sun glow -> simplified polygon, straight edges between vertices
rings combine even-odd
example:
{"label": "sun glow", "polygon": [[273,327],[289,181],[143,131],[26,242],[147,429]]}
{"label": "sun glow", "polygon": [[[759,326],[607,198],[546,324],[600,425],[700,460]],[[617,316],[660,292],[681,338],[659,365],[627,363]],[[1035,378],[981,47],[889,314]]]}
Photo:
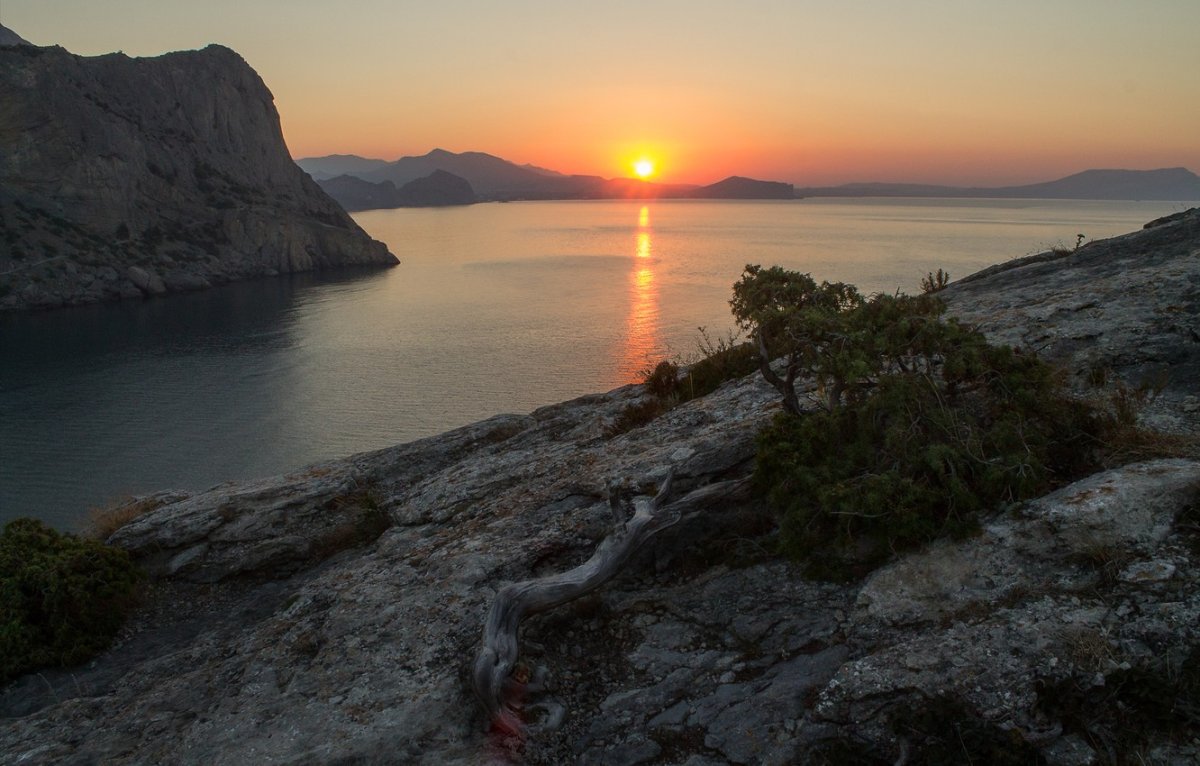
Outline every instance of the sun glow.
{"label": "sun glow", "polygon": [[633,168],[636,175],[640,178],[645,179],[654,174],[655,170],[655,166],[653,161],[647,158],[643,158],[633,162]]}

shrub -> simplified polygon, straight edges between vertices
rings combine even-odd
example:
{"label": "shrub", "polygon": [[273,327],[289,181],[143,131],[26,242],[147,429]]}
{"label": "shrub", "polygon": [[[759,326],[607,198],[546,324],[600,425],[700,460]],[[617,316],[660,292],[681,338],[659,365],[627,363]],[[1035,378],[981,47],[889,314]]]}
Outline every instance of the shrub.
{"label": "shrub", "polygon": [[[756,265],[746,265],[741,280],[733,286],[732,311],[740,327],[747,332],[756,344],[763,362],[762,374],[783,396],[784,409],[797,415],[801,411],[795,390],[795,382],[801,374],[811,374],[823,379],[828,371],[822,368],[822,362],[853,364],[858,360],[840,358],[835,350],[844,346],[845,328],[842,321],[846,314],[862,303],[862,298],[855,287],[846,284],[823,282],[819,285],[808,275],[773,267],[765,270]],[[780,356],[785,357],[784,377],[780,378],[766,363]],[[841,392],[833,391],[831,400],[835,404]]]}
{"label": "shrub", "polygon": [[[1099,448],[1107,422],[1093,407],[1069,396],[1063,376],[1034,356],[990,345],[980,333],[941,316],[944,306],[931,296],[875,296],[868,300],[840,300],[854,289],[836,285],[834,301],[807,300],[824,289],[809,279],[800,292],[804,303],[791,309],[777,301],[769,314],[756,314],[753,303],[734,304],[764,348],[787,355],[786,379],[775,375],[771,382],[784,393],[785,412],[760,434],[755,476],[757,486],[781,521],[781,542],[786,552],[807,562],[810,575],[840,580],[861,576],[899,552],[945,536],[961,536],[976,528],[979,517],[1003,504],[1026,499],[1099,467]],[[801,412],[794,382],[801,371],[816,378],[822,394],[815,411]],[[783,280],[779,273],[769,273],[772,284]]]}
{"label": "shrub", "polygon": [[699,358],[689,365],[685,374],[677,387],[680,400],[687,401],[712,393],[725,382],[742,378],[759,368],[758,354],[752,343],[739,343],[736,335],[731,334],[713,341],[704,327],[700,327],[698,344]]}
{"label": "shrub", "polygon": [[661,399],[656,397],[641,400],[623,408],[613,423],[606,427],[604,433],[606,437],[611,438],[648,424],[671,408]]}
{"label": "shrub", "polygon": [[9,522],[0,536],[0,682],[43,666],[67,666],[84,661],[108,646],[133,603],[134,590],[140,576],[125,551],[66,534],[61,534],[32,519],[19,519]]}
{"label": "shrub", "polygon": [[669,361],[665,360],[660,362],[652,369],[644,372],[644,381],[648,392],[659,400],[664,400],[676,395],[679,385],[679,366]]}
{"label": "shrub", "polygon": [[758,369],[758,354],[750,343],[737,343],[735,335],[713,341],[702,326],[698,343],[699,357],[681,373],[681,367],[672,361],[664,360],[642,372],[644,384],[651,398],[628,405],[604,432],[610,438],[647,424],[679,404],[704,396],[714,391],[727,381],[743,377]]}
{"label": "shrub", "polygon": [[928,272],[926,276],[921,279],[921,288],[922,292],[927,294],[942,291],[949,283],[949,273],[940,268],[935,272]]}

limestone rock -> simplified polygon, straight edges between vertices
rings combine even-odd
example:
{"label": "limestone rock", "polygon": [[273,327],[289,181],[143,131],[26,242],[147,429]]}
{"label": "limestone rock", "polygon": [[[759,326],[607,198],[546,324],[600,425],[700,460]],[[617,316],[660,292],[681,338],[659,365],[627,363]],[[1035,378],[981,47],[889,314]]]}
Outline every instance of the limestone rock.
{"label": "limestone rock", "polygon": [[384,245],[369,238],[289,157],[270,92],[255,72],[233,51],[219,46],[149,58],[130,58],[120,54],[80,58],[58,47],[0,46],[0,227],[10,238],[0,253],[0,309],[59,306],[195,289],[251,277],[352,265],[391,265],[397,262]]}

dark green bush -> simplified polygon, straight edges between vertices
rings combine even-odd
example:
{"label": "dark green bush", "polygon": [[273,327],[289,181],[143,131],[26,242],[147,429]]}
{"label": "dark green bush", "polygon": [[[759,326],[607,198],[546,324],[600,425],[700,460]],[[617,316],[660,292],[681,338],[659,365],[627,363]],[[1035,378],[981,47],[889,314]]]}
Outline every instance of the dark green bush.
{"label": "dark green bush", "polygon": [[679,387],[679,367],[670,361],[665,360],[660,362],[651,370],[647,371],[644,375],[645,384],[648,392],[655,397],[661,400],[665,400],[676,395]]}
{"label": "dark green bush", "polygon": [[948,285],[950,280],[949,273],[940,268],[935,272],[928,272],[926,277],[921,278],[921,289],[923,293],[932,293],[940,291]]}
{"label": "dark green bush", "polygon": [[[990,345],[980,333],[941,316],[944,306],[931,296],[882,296],[865,300],[807,303],[790,315],[783,305],[765,315],[798,347],[774,348],[788,356],[789,373],[772,381],[785,395],[785,412],[760,435],[755,480],[781,521],[781,542],[788,553],[807,562],[811,575],[836,579],[859,577],[899,552],[945,536],[961,536],[975,529],[981,516],[1005,504],[1028,498],[1099,468],[1098,450],[1107,421],[1093,408],[1069,396],[1062,376],[1033,356]],[[800,411],[798,394],[792,385],[798,371],[817,378],[821,391],[816,411]],[[822,291],[810,279],[801,292]],[[772,284],[784,278],[771,271]],[[834,294],[849,294],[840,284]]]}
{"label": "dark green bush", "polygon": [[759,368],[757,352],[750,343],[737,344],[732,337],[713,341],[700,327],[699,359],[681,372],[681,367],[668,359],[642,372],[645,388],[652,398],[632,404],[624,408],[612,425],[606,429],[606,435],[612,437],[647,424],[679,404],[701,397],[713,392],[725,382],[746,376]]}
{"label": "dark green bush", "polygon": [[61,534],[33,519],[19,519],[9,522],[0,535],[0,682],[40,667],[72,665],[84,661],[108,646],[132,605],[139,574],[125,551],[67,534]]}
{"label": "dark green bush", "polygon": [[605,429],[605,436],[611,438],[648,424],[671,408],[664,400],[657,398],[648,398],[624,407],[613,423]]}
{"label": "dark green bush", "polygon": [[687,371],[678,385],[678,394],[681,401],[686,401],[706,395],[714,391],[727,381],[739,379],[754,372],[759,367],[757,350],[749,343],[736,344],[729,340],[720,341],[714,344],[707,342],[707,336],[701,348],[707,351],[702,358],[688,367]]}

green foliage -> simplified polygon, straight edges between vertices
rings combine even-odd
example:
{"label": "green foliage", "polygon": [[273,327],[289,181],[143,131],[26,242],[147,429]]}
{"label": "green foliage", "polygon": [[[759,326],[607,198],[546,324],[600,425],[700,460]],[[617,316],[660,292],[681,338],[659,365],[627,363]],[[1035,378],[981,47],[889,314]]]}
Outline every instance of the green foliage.
{"label": "green foliage", "polygon": [[[814,375],[820,380],[826,380],[836,367],[851,367],[860,361],[861,355],[846,357],[839,352],[848,348],[844,318],[864,301],[857,289],[843,283],[816,282],[808,275],[773,267],[764,270],[761,266],[747,265],[739,282],[734,284],[731,308],[739,326],[750,334],[766,361],[784,356],[786,363],[783,379],[764,367],[765,378],[783,394],[785,408],[794,414],[800,411],[794,387],[796,379],[802,374]],[[833,388],[830,393],[832,406],[836,404],[841,392]]]}
{"label": "green foliage", "polygon": [[9,522],[0,536],[0,682],[43,666],[66,666],[82,662],[108,646],[133,603],[133,593],[140,576],[124,551],[68,534],[61,534],[33,519],[19,519]]}
{"label": "green foliage", "polygon": [[[755,481],[781,520],[781,542],[788,553],[807,562],[811,575],[835,579],[859,577],[899,552],[945,536],[962,536],[976,528],[980,516],[1000,506],[1040,494],[1056,484],[1094,470],[1104,422],[1093,409],[1069,396],[1061,376],[1035,357],[988,344],[981,334],[941,315],[945,307],[931,296],[875,296],[867,300],[843,300],[854,288],[832,287],[834,299],[808,300],[824,290],[811,280],[792,279],[787,284],[804,286],[788,294],[803,301],[793,314],[773,299],[768,314],[741,309],[753,332],[763,333],[761,322],[769,323],[764,346],[787,354],[789,366],[817,378],[823,409],[801,413],[791,377],[772,381],[783,391],[786,412],[760,434]],[[772,269],[769,286],[786,281]],[[765,272],[746,270],[752,280]],[[796,345],[781,347],[780,337]]]}
{"label": "green foliage", "polygon": [[662,360],[653,369],[645,373],[645,384],[648,392],[657,399],[664,400],[676,395],[679,387],[679,366],[670,361]]}
{"label": "green foliage", "polygon": [[940,291],[948,285],[950,280],[949,273],[940,268],[935,272],[928,272],[926,276],[921,279],[921,288],[922,292],[927,294]]}
{"label": "green foliage", "polygon": [[655,397],[642,400],[624,407],[613,423],[605,429],[605,436],[611,438],[648,424],[671,408],[663,400]]}
{"label": "green foliage", "polygon": [[699,328],[701,338],[698,343],[700,358],[683,369],[673,361],[663,360],[654,367],[643,372],[644,383],[651,398],[627,406],[606,430],[606,435],[612,437],[647,424],[662,414],[684,402],[707,395],[728,381],[743,377],[758,369],[758,354],[749,343],[737,343],[733,336],[713,341],[703,328]]}

